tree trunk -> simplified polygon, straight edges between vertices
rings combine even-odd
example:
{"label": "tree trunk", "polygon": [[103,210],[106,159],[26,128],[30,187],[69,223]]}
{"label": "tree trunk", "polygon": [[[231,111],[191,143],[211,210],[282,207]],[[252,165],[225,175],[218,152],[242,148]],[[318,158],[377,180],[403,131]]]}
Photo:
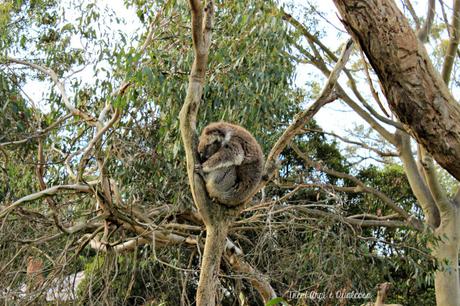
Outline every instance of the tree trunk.
{"label": "tree trunk", "polygon": [[408,128],[410,132],[436,160],[439,164],[460,181],[460,106],[454,99],[438,73],[433,67],[424,47],[419,41],[405,17],[400,11],[393,0],[334,0],[347,30],[360,45],[378,76],[391,109]]}
{"label": "tree trunk", "polygon": [[460,244],[460,215],[459,210],[457,207],[454,213],[443,219],[441,225],[436,231],[436,236],[442,240],[433,246],[433,254],[440,264],[440,269],[437,270],[435,274],[435,290],[437,305],[442,306],[460,306],[460,285],[458,263],[458,255]]}
{"label": "tree trunk", "polygon": [[216,295],[219,282],[218,277],[218,273],[220,269],[220,264],[222,255],[225,248],[225,241],[228,233],[229,223],[223,222],[217,226],[213,225],[208,225],[206,228],[206,240],[204,249],[197,295],[196,296],[196,304],[203,306],[212,306],[216,305]]}
{"label": "tree trunk", "polygon": [[[436,160],[439,164],[460,181],[460,106],[452,96],[442,78],[432,65],[424,46],[419,41],[406,19],[393,0],[334,0],[347,30],[359,44],[378,76],[391,109],[414,137]],[[440,224],[434,234],[441,240],[432,245],[433,254],[440,263],[440,267],[435,275],[435,285],[437,306],[460,306],[460,290],[458,264],[458,254],[460,243],[460,220],[458,204],[436,202],[440,215]],[[436,222],[431,222],[436,226]]]}
{"label": "tree trunk", "polygon": [[436,253],[436,257],[439,261],[443,260],[443,261],[447,260],[449,265],[441,270],[436,271],[435,276],[435,289],[436,299],[437,305],[448,306],[460,306],[459,282],[458,265],[459,264],[455,264],[458,262],[458,251],[454,248],[447,245],[443,245],[443,247],[437,248]]}

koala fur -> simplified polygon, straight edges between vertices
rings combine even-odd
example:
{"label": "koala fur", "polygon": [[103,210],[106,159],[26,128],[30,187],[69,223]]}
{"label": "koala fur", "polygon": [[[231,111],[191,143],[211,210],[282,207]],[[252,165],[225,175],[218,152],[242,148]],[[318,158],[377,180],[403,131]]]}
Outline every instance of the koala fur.
{"label": "koala fur", "polygon": [[262,176],[264,160],[262,149],[253,136],[244,128],[233,124],[221,121],[212,123],[205,127],[199,139],[198,152],[200,156],[202,164],[197,166],[197,170],[201,170],[206,184],[206,188],[210,197],[225,205],[232,206],[237,206],[244,203],[254,190],[260,181]]}

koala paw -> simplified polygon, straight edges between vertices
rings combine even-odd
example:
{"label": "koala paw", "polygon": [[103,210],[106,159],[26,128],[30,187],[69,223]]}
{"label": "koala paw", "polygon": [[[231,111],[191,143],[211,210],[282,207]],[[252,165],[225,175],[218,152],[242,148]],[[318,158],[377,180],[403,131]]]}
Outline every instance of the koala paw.
{"label": "koala paw", "polygon": [[195,172],[203,176],[204,172],[203,173],[203,168],[202,164],[195,164],[194,168]]}

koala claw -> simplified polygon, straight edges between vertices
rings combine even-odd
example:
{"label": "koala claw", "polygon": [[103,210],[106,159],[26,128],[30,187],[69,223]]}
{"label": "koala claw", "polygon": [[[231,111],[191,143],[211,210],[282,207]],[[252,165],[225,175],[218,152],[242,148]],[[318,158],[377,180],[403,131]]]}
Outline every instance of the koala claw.
{"label": "koala claw", "polygon": [[195,172],[201,175],[203,175],[203,168],[202,164],[195,164],[194,168]]}

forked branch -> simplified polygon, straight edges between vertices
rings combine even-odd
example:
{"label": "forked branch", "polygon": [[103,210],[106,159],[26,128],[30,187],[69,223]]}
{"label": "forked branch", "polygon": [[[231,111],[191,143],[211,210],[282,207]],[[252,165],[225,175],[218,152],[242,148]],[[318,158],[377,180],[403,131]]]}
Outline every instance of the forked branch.
{"label": "forked branch", "polygon": [[207,62],[211,40],[214,10],[213,1],[209,1],[204,8],[200,0],[190,0],[190,4],[192,16],[192,33],[194,53],[195,57],[189,77],[189,83],[185,100],[179,116],[181,135],[185,150],[189,182],[193,198],[205,224],[207,233],[196,299],[196,305],[215,305],[216,293],[218,281],[217,277],[223,252],[225,247],[225,241],[232,218],[228,210],[224,206],[212,203],[207,195],[203,180],[194,170],[198,160],[197,147],[196,121],[205,82]]}
{"label": "forked branch", "polygon": [[314,103],[307,109],[296,115],[293,122],[283,133],[271,150],[267,158],[265,170],[269,178],[274,172],[273,166],[281,153],[287,145],[291,142],[294,137],[302,131],[304,127],[311,119],[324,105],[333,101],[337,98],[334,88],[341,71],[343,70],[353,49],[353,44],[352,40],[348,40],[343,49],[340,57],[330,75],[321,93]]}

